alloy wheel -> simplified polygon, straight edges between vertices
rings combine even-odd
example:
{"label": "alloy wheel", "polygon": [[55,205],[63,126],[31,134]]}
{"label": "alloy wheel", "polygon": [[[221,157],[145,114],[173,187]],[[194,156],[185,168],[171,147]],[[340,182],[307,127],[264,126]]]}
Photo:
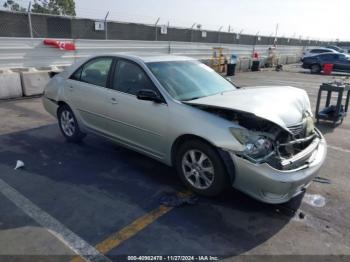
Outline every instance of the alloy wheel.
{"label": "alloy wheel", "polygon": [[74,135],[76,129],[75,124],[75,120],[71,112],[67,110],[64,110],[61,114],[61,126],[63,131],[66,135],[70,137]]}
{"label": "alloy wheel", "polygon": [[182,168],[184,175],[186,179],[194,188],[203,190],[208,188],[212,185],[215,176],[214,167],[211,161],[208,156],[199,150],[192,150],[187,151],[183,156],[182,161]]}

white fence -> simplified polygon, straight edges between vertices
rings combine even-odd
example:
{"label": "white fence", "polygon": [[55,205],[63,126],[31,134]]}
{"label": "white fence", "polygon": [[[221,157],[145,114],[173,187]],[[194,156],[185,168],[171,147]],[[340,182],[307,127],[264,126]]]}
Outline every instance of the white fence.
{"label": "white fence", "polygon": [[[107,54],[121,52],[150,53],[155,53],[181,55],[189,56],[198,59],[208,59],[212,57],[212,47],[222,47],[227,49],[226,55],[236,54],[240,57],[251,57],[253,52],[253,46],[248,45],[206,44],[199,43],[179,42],[151,41],[119,40],[75,40],[77,51],[66,51],[43,45],[43,39],[19,38],[0,38],[0,68],[42,67],[56,65],[68,65],[73,63],[77,60],[81,58],[99,54]],[[303,50],[302,46],[277,46],[277,55],[290,56],[300,56]],[[257,45],[254,50],[258,52],[263,56],[267,55],[268,46],[261,46]]]}

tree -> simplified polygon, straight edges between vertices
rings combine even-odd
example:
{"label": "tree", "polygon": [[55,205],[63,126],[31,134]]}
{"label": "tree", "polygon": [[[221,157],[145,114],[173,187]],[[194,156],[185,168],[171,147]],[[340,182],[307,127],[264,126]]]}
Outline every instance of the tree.
{"label": "tree", "polygon": [[[34,4],[32,6],[31,11],[34,13],[55,14],[53,15],[65,15],[74,16],[76,15],[75,8],[75,1],[73,0],[34,0]],[[6,0],[6,1],[3,5],[4,8],[9,10],[14,11],[26,12],[26,8],[23,7],[14,0]]]}
{"label": "tree", "polygon": [[13,0],[7,0],[3,5],[4,8],[12,11],[25,12],[26,10],[27,9],[21,6],[16,2]]}
{"label": "tree", "polygon": [[34,13],[55,14],[53,15],[67,15],[74,16],[76,15],[75,8],[75,4],[74,0],[34,0],[34,3],[31,11]]}

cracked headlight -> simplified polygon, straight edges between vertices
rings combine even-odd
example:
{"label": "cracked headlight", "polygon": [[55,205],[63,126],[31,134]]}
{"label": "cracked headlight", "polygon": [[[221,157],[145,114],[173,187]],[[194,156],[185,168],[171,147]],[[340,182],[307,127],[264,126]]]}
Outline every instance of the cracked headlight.
{"label": "cracked headlight", "polygon": [[273,151],[273,144],[270,138],[254,133],[248,130],[236,128],[230,128],[230,130],[233,135],[244,147],[243,155],[250,159],[258,161],[263,159],[271,155]]}

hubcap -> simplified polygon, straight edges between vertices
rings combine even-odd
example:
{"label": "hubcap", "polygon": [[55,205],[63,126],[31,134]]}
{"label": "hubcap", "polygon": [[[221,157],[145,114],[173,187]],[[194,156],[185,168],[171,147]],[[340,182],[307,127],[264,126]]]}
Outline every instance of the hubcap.
{"label": "hubcap", "polygon": [[75,122],[73,116],[70,111],[64,110],[61,114],[61,126],[64,133],[68,136],[73,136],[75,132]]}
{"label": "hubcap", "polygon": [[205,189],[209,188],[212,184],[214,180],[214,168],[212,163],[208,156],[202,152],[198,150],[188,150],[184,155],[182,159],[182,169],[186,179],[191,185],[197,189]]}

